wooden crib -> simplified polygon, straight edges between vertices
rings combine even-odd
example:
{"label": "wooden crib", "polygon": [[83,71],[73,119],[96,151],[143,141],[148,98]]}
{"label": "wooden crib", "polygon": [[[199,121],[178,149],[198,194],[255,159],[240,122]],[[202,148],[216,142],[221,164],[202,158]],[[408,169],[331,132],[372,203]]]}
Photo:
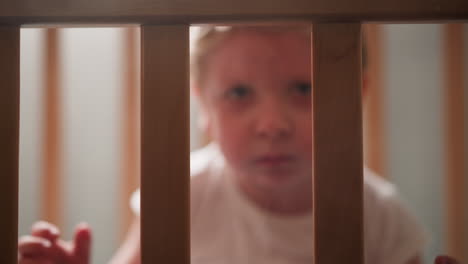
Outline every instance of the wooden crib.
{"label": "wooden crib", "polygon": [[143,0],[86,0],[0,1],[0,170],[2,174],[0,181],[0,225],[2,236],[0,240],[0,264],[17,263],[19,111],[19,38],[21,25],[78,24],[82,25],[123,24],[141,24],[141,178],[142,264],[162,263],[185,264],[190,262],[189,187],[189,25],[198,23],[283,22],[298,21],[314,23],[313,36],[313,84],[315,88],[313,101],[314,143],[314,211],[315,244],[314,248],[315,264],[364,263],[363,250],[363,174],[361,79],[361,22],[407,22],[468,20],[468,0],[376,0],[372,1],[328,0]]}

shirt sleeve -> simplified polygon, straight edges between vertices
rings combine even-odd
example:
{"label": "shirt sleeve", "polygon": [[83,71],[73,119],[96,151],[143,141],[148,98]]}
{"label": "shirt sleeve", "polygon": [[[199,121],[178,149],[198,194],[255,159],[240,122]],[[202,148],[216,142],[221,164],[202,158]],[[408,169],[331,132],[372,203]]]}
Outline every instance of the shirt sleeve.
{"label": "shirt sleeve", "polygon": [[367,246],[369,251],[367,263],[390,264],[405,264],[411,259],[417,256],[421,256],[428,241],[427,235],[422,227],[399,198],[396,191],[382,195],[377,195],[373,198],[376,200],[370,202],[372,205],[368,212],[370,216],[367,220],[365,231],[368,232]]}
{"label": "shirt sleeve", "polygon": [[140,189],[137,189],[132,195],[130,201],[130,206],[132,210],[136,216],[140,216]]}

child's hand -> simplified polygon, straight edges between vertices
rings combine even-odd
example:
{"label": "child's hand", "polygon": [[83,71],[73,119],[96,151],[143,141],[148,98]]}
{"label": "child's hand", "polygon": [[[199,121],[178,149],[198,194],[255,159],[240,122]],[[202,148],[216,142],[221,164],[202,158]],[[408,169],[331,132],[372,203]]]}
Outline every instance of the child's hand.
{"label": "child's hand", "polygon": [[90,264],[91,230],[87,224],[80,224],[75,229],[75,233],[74,240],[67,242],[59,239],[59,231],[57,227],[49,223],[41,221],[36,223],[33,225],[31,235],[20,237],[18,246],[19,256],[19,264]]}
{"label": "child's hand", "polygon": [[438,256],[435,260],[434,264],[459,264],[459,262],[452,258],[447,256]]}

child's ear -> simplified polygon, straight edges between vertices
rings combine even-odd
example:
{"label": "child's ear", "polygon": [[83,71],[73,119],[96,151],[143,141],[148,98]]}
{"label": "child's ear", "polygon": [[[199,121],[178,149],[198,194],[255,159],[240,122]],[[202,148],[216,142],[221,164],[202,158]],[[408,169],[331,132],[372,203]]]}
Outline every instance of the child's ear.
{"label": "child's ear", "polygon": [[192,82],[190,86],[191,90],[191,95],[194,96],[197,102],[199,109],[197,125],[200,130],[203,134],[205,139],[208,138],[212,138],[212,128],[209,114],[207,108],[206,102],[204,101],[202,97],[201,88],[199,84],[195,82]]}
{"label": "child's ear", "polygon": [[203,145],[209,143],[213,138],[213,129],[211,117],[205,104],[206,103],[201,100],[199,100],[199,109],[200,109],[198,117],[198,129],[200,130],[201,134],[201,139],[203,143]]}
{"label": "child's ear", "polygon": [[200,86],[197,81],[196,83],[194,80],[190,80],[190,91],[191,95],[197,98],[198,99],[199,99],[201,94],[200,90]]}
{"label": "child's ear", "polygon": [[205,136],[211,138],[212,136],[212,129],[211,125],[210,118],[203,107],[202,107],[198,121],[198,124],[199,128]]}

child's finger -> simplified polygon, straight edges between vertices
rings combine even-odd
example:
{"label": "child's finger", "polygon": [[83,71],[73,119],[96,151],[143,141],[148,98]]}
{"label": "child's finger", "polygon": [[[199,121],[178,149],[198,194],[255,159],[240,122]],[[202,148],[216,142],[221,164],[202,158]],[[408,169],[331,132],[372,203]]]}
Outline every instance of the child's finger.
{"label": "child's finger", "polygon": [[58,228],[54,225],[50,223],[43,221],[38,221],[40,222],[36,222],[32,227],[32,232],[30,233],[34,236],[41,237],[47,239],[52,243],[59,237],[60,233]]}
{"label": "child's finger", "polygon": [[85,223],[81,223],[75,228],[74,247],[73,254],[76,260],[80,263],[86,264],[89,263],[91,246],[91,230],[89,226]]}
{"label": "child's finger", "polygon": [[20,255],[21,256],[30,257],[34,257],[47,256],[51,254],[50,249],[51,251],[51,242],[48,240],[43,238],[31,236],[24,236],[19,239],[18,247],[18,251]]}
{"label": "child's finger", "polygon": [[50,260],[54,263],[67,263],[66,260],[70,259],[71,253],[70,247],[69,243],[61,240],[54,237],[55,235],[50,236],[55,232],[50,232],[48,227],[44,229],[39,225],[35,227],[34,235],[21,237],[18,244],[18,249],[20,256],[36,259],[43,258]]}
{"label": "child's finger", "polygon": [[448,256],[438,256],[435,260],[435,264],[459,264],[459,262],[453,258],[452,258]]}
{"label": "child's finger", "polygon": [[53,264],[53,261],[49,260],[50,259],[40,258],[36,258],[20,257],[18,263],[19,264]]}

